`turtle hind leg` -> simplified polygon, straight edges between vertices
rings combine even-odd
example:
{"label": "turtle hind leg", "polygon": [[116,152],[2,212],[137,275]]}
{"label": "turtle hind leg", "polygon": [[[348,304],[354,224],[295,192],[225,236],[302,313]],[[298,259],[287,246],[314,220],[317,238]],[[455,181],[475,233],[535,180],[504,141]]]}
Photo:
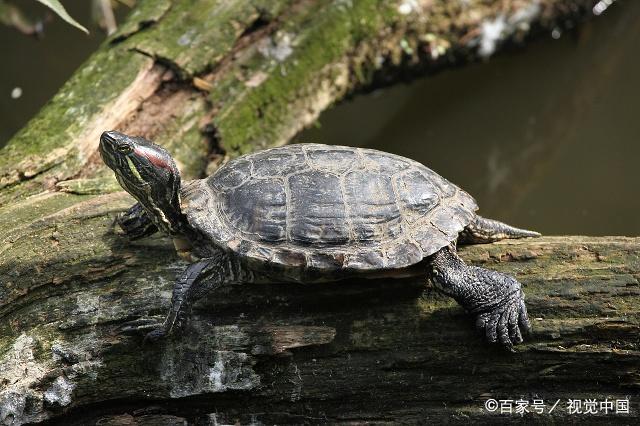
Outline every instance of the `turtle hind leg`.
{"label": "turtle hind leg", "polygon": [[140,203],[136,203],[129,209],[125,212],[117,216],[115,221],[131,241],[151,235],[158,231],[158,229]]}
{"label": "turtle hind leg", "polygon": [[477,215],[475,221],[468,225],[460,234],[459,241],[464,244],[489,243],[505,239],[513,239],[529,237],[538,237],[542,235],[538,232],[517,228],[496,220],[485,218]]}
{"label": "turtle hind leg", "polygon": [[452,297],[469,313],[475,316],[476,328],[485,335],[489,342],[498,342],[508,350],[512,350],[514,344],[522,343],[522,331],[528,332],[531,328],[520,283],[512,277],[498,272],[466,265],[457,255],[453,247],[445,247],[430,257],[431,263],[431,279],[437,289]]}

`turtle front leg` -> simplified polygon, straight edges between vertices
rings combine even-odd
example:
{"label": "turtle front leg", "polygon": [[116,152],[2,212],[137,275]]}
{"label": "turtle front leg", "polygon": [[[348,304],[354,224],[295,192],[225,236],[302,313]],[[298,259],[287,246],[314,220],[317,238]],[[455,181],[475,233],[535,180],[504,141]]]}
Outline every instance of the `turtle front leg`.
{"label": "turtle front leg", "polygon": [[158,231],[158,229],[140,203],[136,203],[128,210],[117,217],[116,222],[124,232],[130,240],[134,240],[148,236]]}
{"label": "turtle front leg", "polygon": [[498,272],[466,265],[457,255],[454,249],[450,246],[442,249],[431,257],[431,263],[432,269],[431,278],[436,287],[444,293],[454,298],[468,312],[476,317],[476,328],[483,333],[488,341],[493,343],[498,342],[511,351],[514,344],[522,343],[522,331],[529,332],[531,328],[520,283],[512,277]]}
{"label": "turtle front leg", "polygon": [[170,309],[164,322],[161,326],[150,332],[145,337],[145,341],[154,341],[167,336],[176,328],[184,323],[193,303],[208,292],[225,284],[239,281],[243,276],[239,263],[225,253],[221,252],[209,258],[205,258],[189,266],[178,278],[174,286]]}

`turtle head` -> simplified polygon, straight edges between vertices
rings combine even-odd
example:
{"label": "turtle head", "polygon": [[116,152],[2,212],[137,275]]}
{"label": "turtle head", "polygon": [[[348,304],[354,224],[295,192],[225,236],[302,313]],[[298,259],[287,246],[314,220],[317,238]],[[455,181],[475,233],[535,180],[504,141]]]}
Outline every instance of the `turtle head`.
{"label": "turtle head", "polygon": [[165,149],[142,137],[132,137],[116,131],[107,131],[101,134],[99,150],[104,163],[114,171],[118,181],[123,188],[138,200],[160,228],[172,234],[180,233],[183,218],[180,208],[179,192],[181,183],[179,171],[172,157]]}

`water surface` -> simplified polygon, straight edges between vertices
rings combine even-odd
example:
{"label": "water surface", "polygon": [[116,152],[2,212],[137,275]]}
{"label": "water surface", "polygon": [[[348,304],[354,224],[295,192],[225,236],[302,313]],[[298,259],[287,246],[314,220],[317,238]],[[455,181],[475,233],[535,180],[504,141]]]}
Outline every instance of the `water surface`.
{"label": "water surface", "polygon": [[[107,36],[91,22],[91,2],[87,0],[63,0],[64,6],[73,17],[90,30],[89,36],[72,27],[57,17],[45,23],[44,37],[39,40],[24,35],[11,28],[0,24],[0,56],[2,60],[2,66],[0,70],[0,148],[37,113],[40,108],[51,98],[78,67],[96,49]],[[33,0],[17,2],[25,13],[34,18],[43,17],[48,13],[47,9]],[[116,9],[117,17],[121,19],[128,9],[122,6]],[[17,87],[22,95],[13,99],[12,93]]]}
{"label": "water surface", "polygon": [[385,150],[418,160],[474,195],[479,202],[481,214],[549,234],[640,235],[640,115],[640,2],[628,1],[614,6],[576,31],[554,40],[550,35],[519,51],[498,56],[487,62],[451,70],[413,82],[362,96],[324,112],[318,126],[301,133],[295,141],[351,145]]}

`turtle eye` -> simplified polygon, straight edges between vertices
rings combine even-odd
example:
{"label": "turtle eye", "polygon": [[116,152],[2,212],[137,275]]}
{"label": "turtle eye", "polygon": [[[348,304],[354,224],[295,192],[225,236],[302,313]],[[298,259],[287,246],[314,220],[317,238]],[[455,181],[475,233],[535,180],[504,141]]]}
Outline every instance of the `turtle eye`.
{"label": "turtle eye", "polygon": [[117,151],[123,154],[128,154],[132,152],[133,151],[133,147],[131,145],[127,144],[119,144],[116,149],[117,149]]}

